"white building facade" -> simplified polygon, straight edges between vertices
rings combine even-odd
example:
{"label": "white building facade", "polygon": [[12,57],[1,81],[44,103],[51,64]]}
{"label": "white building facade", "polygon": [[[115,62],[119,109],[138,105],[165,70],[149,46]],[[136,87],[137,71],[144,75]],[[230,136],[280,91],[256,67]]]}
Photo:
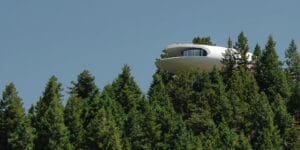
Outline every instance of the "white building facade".
{"label": "white building facade", "polygon": [[[222,67],[222,65],[221,61],[223,57],[223,56],[228,48],[224,47],[198,44],[184,43],[179,43],[177,44],[172,44],[167,46],[163,51],[164,53],[160,59],[157,59],[155,63],[158,68],[174,73],[178,72],[179,71],[184,71],[190,69],[197,69],[207,71],[211,70],[214,65],[218,68]],[[248,54],[249,61],[251,61],[252,54],[248,52],[247,56]],[[237,51],[235,50],[233,49],[233,51]]]}

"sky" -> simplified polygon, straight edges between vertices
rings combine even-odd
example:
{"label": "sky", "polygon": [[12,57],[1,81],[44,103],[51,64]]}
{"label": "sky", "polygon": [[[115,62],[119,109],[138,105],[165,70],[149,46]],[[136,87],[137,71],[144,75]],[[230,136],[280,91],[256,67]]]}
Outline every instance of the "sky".
{"label": "sky", "polygon": [[284,60],[284,52],[293,38],[298,46],[300,44],[300,21],[299,17],[300,11],[300,0],[277,1],[271,0],[247,0],[229,0],[225,1],[209,0],[153,0],[149,1],[143,0],[129,0],[125,1],[107,0],[53,0],[49,1],[33,0],[22,1],[18,0],[2,0],[0,4],[0,90],[3,91],[8,83],[13,82],[17,88],[19,96],[23,99],[24,107],[28,108],[38,100],[42,93],[49,78],[54,74],[63,85],[64,103],[67,99],[68,87],[72,87],[70,81],[75,81],[78,75],[85,69],[90,71],[95,78],[96,85],[101,89],[116,79],[124,64],[131,66],[132,74],[143,93],[147,93],[152,80],[152,76],[156,69],[155,59],[160,57],[163,49],[169,44],[181,42],[191,42],[194,37],[210,36],[213,42],[220,46],[225,46],[229,37],[235,42],[239,33],[243,31],[247,38],[252,52],[256,43],[264,47],[269,35],[272,35],[276,43],[276,49],[280,58]]}

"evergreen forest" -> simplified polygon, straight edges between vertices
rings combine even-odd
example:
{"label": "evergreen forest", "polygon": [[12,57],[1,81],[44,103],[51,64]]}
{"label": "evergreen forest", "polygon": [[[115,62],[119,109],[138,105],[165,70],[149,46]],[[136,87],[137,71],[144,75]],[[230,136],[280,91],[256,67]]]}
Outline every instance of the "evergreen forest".
{"label": "evergreen forest", "polygon": [[[153,75],[152,82],[147,93],[143,93],[135,81],[129,66],[125,65],[112,83],[99,88],[95,83],[95,77],[87,70],[82,71],[67,90],[69,94],[67,99],[63,99],[62,92],[62,85],[54,75],[50,77],[39,99],[28,110],[24,109],[22,99],[19,95],[14,83],[9,83],[3,90],[0,102],[0,150],[29,150],[33,149],[40,150],[88,150],[109,149],[113,150],[166,149],[238,149],[242,150],[253,149],[261,150],[276,149],[281,150],[300,149],[300,55],[294,40],[286,47],[284,60],[280,60],[276,50],[276,43],[272,36],[269,36],[265,45],[256,44],[254,49],[250,50],[246,36],[241,32],[237,37],[237,41],[233,42],[229,37],[226,52],[222,61],[224,67],[220,68],[215,67],[208,71],[191,70],[174,74],[158,68]],[[195,37],[191,42],[199,44],[215,45],[209,37]],[[251,63],[246,55],[249,51],[253,52]]]}

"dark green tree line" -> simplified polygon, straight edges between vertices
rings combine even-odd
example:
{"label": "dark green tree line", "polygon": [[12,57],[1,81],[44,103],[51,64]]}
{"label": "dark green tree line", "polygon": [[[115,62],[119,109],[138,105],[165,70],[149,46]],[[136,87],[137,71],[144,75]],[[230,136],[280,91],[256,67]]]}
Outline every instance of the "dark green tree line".
{"label": "dark green tree line", "polygon": [[[276,43],[270,35],[267,42],[263,49],[256,43],[251,62],[248,53],[250,49],[247,38],[242,31],[235,42],[228,38],[228,47],[221,62],[224,66],[221,68],[213,67],[210,71],[188,70],[174,74],[159,68],[153,75],[153,79],[147,94],[143,94],[131,73],[130,67],[125,65],[112,83],[105,85],[101,91],[96,85],[94,76],[87,70],[81,72],[68,90],[69,96],[66,100],[67,105],[63,106],[62,87],[55,76],[50,77],[40,98],[26,113],[23,107],[23,103],[13,83],[9,83],[3,91],[0,101],[0,150],[15,149],[111,149],[239,149],[297,149],[296,145],[299,131],[297,129],[299,122],[300,98],[300,60],[295,41],[292,40],[285,54],[285,61],[280,61],[276,51]],[[192,43],[199,44],[214,45],[209,37],[195,37]]]}

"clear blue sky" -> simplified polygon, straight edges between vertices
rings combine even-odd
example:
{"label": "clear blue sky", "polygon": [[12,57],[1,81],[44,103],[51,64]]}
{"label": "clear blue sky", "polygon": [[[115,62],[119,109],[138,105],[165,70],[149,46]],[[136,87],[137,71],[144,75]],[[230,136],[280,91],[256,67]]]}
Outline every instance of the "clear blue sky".
{"label": "clear blue sky", "polygon": [[215,0],[196,0],[192,1],[172,0],[153,0],[149,1],[139,0],[116,1],[92,0],[51,0],[47,1],[35,0],[5,0],[0,2],[0,88],[2,92],[6,84],[14,82],[26,108],[37,101],[42,94],[47,81],[51,75],[56,75],[64,88],[65,101],[67,97],[67,87],[71,86],[70,82],[75,79],[82,70],[87,69],[96,77],[96,84],[101,88],[115,79],[124,64],[130,65],[134,77],[144,93],[146,93],[156,68],[154,64],[155,59],[159,57],[163,48],[167,45],[176,42],[190,42],[196,36],[210,36],[213,42],[221,46],[226,46],[226,42],[229,36],[235,41],[238,34],[243,31],[248,38],[251,50],[257,42],[262,46],[265,45],[268,35],[272,34],[277,43],[278,54],[283,58],[284,51],[293,37],[296,41],[296,45],[300,46],[300,21],[299,17],[300,11],[300,0],[277,1],[269,0],[254,0],[250,1],[238,0],[219,1]]}

